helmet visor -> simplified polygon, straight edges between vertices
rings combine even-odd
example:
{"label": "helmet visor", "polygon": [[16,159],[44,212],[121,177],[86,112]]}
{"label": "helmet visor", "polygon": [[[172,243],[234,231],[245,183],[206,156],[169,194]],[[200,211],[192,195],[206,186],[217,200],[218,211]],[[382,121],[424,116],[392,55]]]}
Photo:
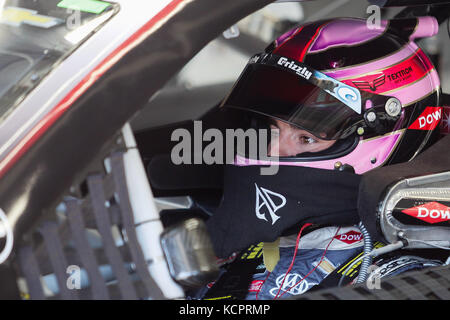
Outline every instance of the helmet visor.
{"label": "helmet visor", "polygon": [[237,108],[254,112],[282,120],[308,131],[321,139],[332,140],[343,138],[348,130],[362,119],[361,110],[361,93],[357,89],[340,82],[301,63],[284,57],[273,55],[260,55],[252,58],[229,95],[224,101],[222,106]]}

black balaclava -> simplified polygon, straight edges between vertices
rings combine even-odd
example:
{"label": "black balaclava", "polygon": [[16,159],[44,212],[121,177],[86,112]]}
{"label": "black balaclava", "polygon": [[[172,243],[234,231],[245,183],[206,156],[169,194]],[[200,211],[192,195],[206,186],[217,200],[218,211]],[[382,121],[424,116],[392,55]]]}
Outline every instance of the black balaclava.
{"label": "black balaclava", "polygon": [[285,166],[281,165],[275,175],[261,175],[261,166],[244,166],[226,165],[224,180],[224,193],[221,203],[213,215],[207,222],[216,255],[222,258],[256,243],[275,241],[285,230],[298,224],[311,223],[318,225],[332,225],[339,226],[352,225],[358,223],[359,219],[357,211],[357,196],[361,176],[353,173],[320,169],[301,167]]}

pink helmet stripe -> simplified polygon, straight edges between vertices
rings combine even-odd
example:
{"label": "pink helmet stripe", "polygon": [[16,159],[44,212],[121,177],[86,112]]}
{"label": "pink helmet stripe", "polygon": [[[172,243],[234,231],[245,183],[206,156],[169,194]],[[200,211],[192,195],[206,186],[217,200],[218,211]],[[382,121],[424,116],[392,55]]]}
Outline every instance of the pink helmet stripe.
{"label": "pink helmet stripe", "polygon": [[392,90],[401,88],[399,86],[405,86],[415,82],[422,78],[433,69],[433,65],[423,63],[423,52],[419,49],[417,53],[395,65],[378,71],[371,72],[369,75],[357,76],[351,79],[341,81],[351,86],[355,86],[362,90],[373,92],[375,91],[379,94],[383,94]]}
{"label": "pink helmet stripe", "polygon": [[397,98],[402,102],[403,105],[407,105],[424,97],[428,95],[440,87],[440,82],[439,77],[435,69],[430,71],[429,76],[426,76],[420,80],[412,84],[397,91],[389,92],[384,93]]}

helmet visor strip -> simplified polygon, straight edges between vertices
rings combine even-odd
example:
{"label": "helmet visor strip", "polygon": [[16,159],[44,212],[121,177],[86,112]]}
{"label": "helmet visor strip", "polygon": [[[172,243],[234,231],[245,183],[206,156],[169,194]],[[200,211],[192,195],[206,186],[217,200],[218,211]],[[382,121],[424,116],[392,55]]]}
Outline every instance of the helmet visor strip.
{"label": "helmet visor strip", "polygon": [[236,108],[254,112],[285,121],[307,131],[321,139],[328,140],[334,140],[346,137],[355,132],[357,127],[368,127],[364,115],[368,108],[377,113],[384,113],[386,103],[391,97],[377,95],[357,89],[330,77],[300,62],[281,56],[270,54],[261,54],[252,57],[228,97],[223,101],[222,106]]}

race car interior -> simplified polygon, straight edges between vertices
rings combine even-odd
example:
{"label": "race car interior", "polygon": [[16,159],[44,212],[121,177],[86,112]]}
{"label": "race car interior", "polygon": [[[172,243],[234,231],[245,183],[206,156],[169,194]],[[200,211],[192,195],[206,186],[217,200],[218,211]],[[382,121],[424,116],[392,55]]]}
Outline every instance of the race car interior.
{"label": "race car interior", "polygon": [[[272,272],[280,255],[279,237],[291,237],[296,254],[301,237],[308,237],[321,228],[355,228],[345,234],[346,239],[359,239],[359,250],[337,268],[328,259],[325,264],[329,271],[324,281],[307,292],[290,296],[295,299],[343,300],[348,299],[427,299],[448,300],[450,292],[450,156],[450,2],[446,0],[322,0],[234,1],[229,8],[222,1],[218,10],[192,24],[192,16],[217,6],[208,0],[184,1],[173,0],[159,27],[132,37],[112,52],[115,56],[93,71],[70,91],[71,97],[56,107],[57,114],[41,136],[36,139],[11,168],[0,167],[0,215],[0,299],[126,299],[130,300],[189,299],[247,299],[249,292],[257,297],[265,280],[251,280],[255,273]],[[336,142],[326,149],[280,157],[279,176],[273,176],[273,184],[287,192],[283,195],[261,187],[263,169],[272,169],[271,162],[252,156],[251,145],[257,146],[256,154],[271,147],[272,136],[243,139],[244,151],[236,137],[218,144],[215,135],[227,138],[228,132],[242,132],[249,128],[268,132],[281,117],[277,115],[269,122],[264,113],[253,113],[225,105],[248,65],[265,70],[262,61],[270,55],[254,55],[273,49],[275,41],[297,26],[340,17],[366,23],[381,23],[409,36],[416,35],[413,57],[425,66],[420,79],[410,78],[406,88],[426,79],[440,83],[420,101],[427,112],[415,107],[402,112],[400,100],[390,95],[383,102],[381,119],[361,97],[374,97],[379,81],[387,81],[388,76],[352,83],[326,78],[323,70],[304,67],[303,73],[284,60],[284,66],[297,82],[309,79],[307,85],[326,95],[325,101],[343,102],[326,88],[344,88],[350,105],[349,91],[359,93],[357,100],[364,109],[355,123],[364,125],[336,129]],[[53,71],[64,65],[71,53],[84,48],[81,44],[125,11],[118,1],[107,2],[104,17],[83,39],[78,39],[57,51],[45,50],[34,56],[34,47],[46,46],[52,39],[38,39],[32,34],[25,34],[34,45],[14,52],[0,52],[0,75],[7,72],[9,77],[0,77],[0,117],[8,118],[12,100],[17,101],[16,108]],[[406,149],[405,155],[391,151],[381,162],[375,156],[365,162],[374,170],[363,170],[333,159],[347,156],[357,148],[365,132],[369,143],[386,126],[391,132],[380,137],[397,137],[410,128],[407,138],[393,141],[393,148],[402,142],[420,144]],[[409,271],[383,280],[378,290],[369,290],[367,280],[372,262],[379,257],[393,268],[381,270],[388,274],[397,267],[391,253],[400,251],[408,257],[420,256],[406,266]],[[39,8],[39,1],[23,1],[60,21],[67,19],[68,10],[54,9],[59,0]],[[219,33],[217,25],[205,28],[217,15],[230,23],[248,13],[252,13]],[[295,209],[281,219],[275,212],[283,206]],[[304,165],[320,161],[332,163],[331,169]],[[12,214],[16,224],[14,230],[2,229]],[[407,66],[389,75],[393,79],[411,71]],[[81,15],[85,23],[97,15],[95,11]],[[392,123],[406,119],[406,113],[412,120],[398,128]],[[290,292],[283,287],[285,276],[275,297]],[[302,200],[307,204],[301,215],[295,210]],[[245,210],[261,224],[256,224],[241,213]],[[324,251],[313,271],[322,263],[329,244]],[[423,28],[423,21],[439,28]],[[1,68],[13,64],[17,72]],[[77,58],[90,57],[83,51]],[[323,141],[335,140],[325,134]],[[24,51],[34,60],[24,59]],[[36,70],[34,81],[29,70]]]}
{"label": "race car interior", "polygon": [[[229,70],[223,72],[225,80],[217,80],[206,71],[204,66],[215,61],[214,56],[216,52],[224,52],[237,61],[237,55],[249,57],[254,53],[262,51],[268,39],[274,38],[296,24],[301,15],[308,21],[312,19],[310,13],[315,3],[290,4],[290,15],[274,8],[287,4],[274,4],[242,21],[212,42],[202,51],[150,101],[139,117],[132,122],[138,146],[144,162],[153,193],[162,208],[160,212],[162,222],[167,228],[189,218],[195,217],[206,221],[212,216],[219,205],[223,194],[223,179],[224,164],[212,164],[198,163],[194,165],[174,165],[171,159],[171,151],[176,144],[170,135],[177,129],[185,129],[193,136],[195,135],[194,120],[202,120],[203,132],[209,128],[245,128],[248,124],[241,114],[229,110],[223,111],[218,106],[231,87],[234,74],[228,76]],[[428,232],[420,228],[425,225],[406,219],[401,222],[392,217],[392,212],[401,211],[400,207],[387,209],[380,204],[389,202],[386,198],[392,188],[399,193],[392,185],[402,183],[406,189],[411,188],[414,183],[407,179],[428,175],[429,180],[418,182],[417,186],[421,184],[445,189],[449,182],[446,176],[434,176],[430,174],[444,172],[450,168],[450,164],[444,155],[450,139],[447,135],[448,122],[442,121],[440,142],[425,152],[415,160],[407,163],[380,168],[363,176],[359,191],[358,210],[360,217],[376,240],[392,243],[410,240],[410,248],[425,255],[436,257],[444,261],[449,256],[447,251],[438,249],[441,245],[445,247],[448,242],[448,221],[427,226]],[[441,49],[435,51],[430,39],[419,42],[437,66],[442,77],[442,91],[441,99],[443,107],[449,105],[449,83],[446,79],[449,71],[444,52],[448,49],[448,33],[444,22],[448,15],[434,11],[441,25],[441,31],[437,37],[435,45],[440,42]],[[424,6],[401,8],[389,5],[389,1],[383,9],[383,18],[399,18],[414,17],[430,13],[432,6]],[[341,10],[347,14],[358,15],[355,3],[343,1],[343,5],[335,10],[333,5],[326,6],[312,18],[322,18],[341,14]],[[294,234],[303,224],[299,223],[283,230],[283,235]],[[416,195],[416,202],[406,193],[397,196],[417,204],[418,199],[425,199],[424,195]],[[410,235],[400,238],[393,235],[401,229]],[[202,78],[203,71],[206,75],[216,83],[209,83]],[[435,239],[434,247],[423,245],[431,239]],[[272,17],[278,14],[284,18],[276,20]],[[251,26],[259,24],[265,26],[258,29]],[[263,31],[272,29],[269,35]],[[203,141],[205,147],[209,141]],[[192,140],[191,149],[195,148]],[[405,204],[403,208],[412,207]]]}

